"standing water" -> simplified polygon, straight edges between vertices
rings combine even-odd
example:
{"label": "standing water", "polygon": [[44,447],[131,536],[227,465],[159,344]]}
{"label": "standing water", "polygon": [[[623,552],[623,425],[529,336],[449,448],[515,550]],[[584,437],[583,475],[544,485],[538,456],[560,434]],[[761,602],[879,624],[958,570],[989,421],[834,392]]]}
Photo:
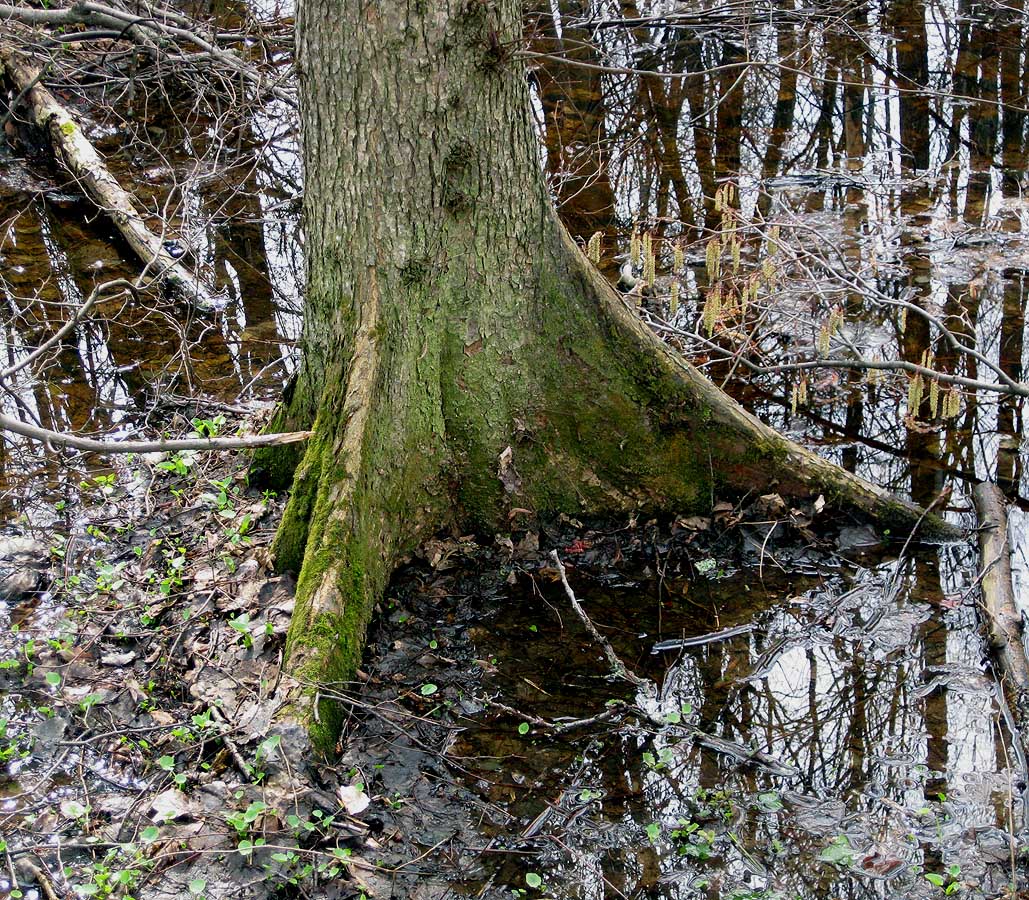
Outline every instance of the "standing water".
{"label": "standing water", "polygon": [[[854,522],[823,524],[815,509],[789,510],[772,498],[713,498],[713,516],[664,524],[615,522],[607,531],[512,532],[487,549],[462,541],[397,575],[372,638],[362,683],[342,692],[351,710],[341,766],[375,795],[380,854],[362,882],[377,896],[727,898],[1004,897],[1026,888],[1026,763],[979,631],[977,558],[970,543],[905,547]],[[969,484],[995,479],[1010,498],[1016,597],[1025,608],[1027,506],[1022,431],[1023,371],[1029,208],[1025,202],[1029,68],[1022,4],[884,1],[833,8],[768,2],[707,6],[553,0],[529,5],[524,53],[552,191],[566,225],[613,281],[626,263],[640,287],[626,298],[653,327],[765,420],[850,469],[970,527]],[[4,412],[56,429],[128,438],[240,413],[273,401],[292,368],[302,294],[298,159],[290,107],[279,99],[232,112],[136,92],[128,104],[97,105],[97,90],[82,89],[75,102],[90,135],[166,237],[225,299],[217,313],[188,310],[159,295],[116,296],[4,393]],[[0,285],[9,365],[46,339],[100,282],[136,277],[138,265],[71,186],[23,147],[0,149]],[[122,470],[11,439],[4,441],[3,502],[11,532],[77,538],[96,559],[105,549],[78,514],[82,481]],[[0,645],[13,658],[66,613],[56,590],[32,608],[4,603],[3,618],[20,625]],[[629,671],[657,686],[642,702],[577,618],[543,546],[557,549],[587,614]],[[256,22],[278,35],[291,23],[279,10],[222,9],[223,28]],[[18,695],[10,693],[2,717],[18,719]]]}

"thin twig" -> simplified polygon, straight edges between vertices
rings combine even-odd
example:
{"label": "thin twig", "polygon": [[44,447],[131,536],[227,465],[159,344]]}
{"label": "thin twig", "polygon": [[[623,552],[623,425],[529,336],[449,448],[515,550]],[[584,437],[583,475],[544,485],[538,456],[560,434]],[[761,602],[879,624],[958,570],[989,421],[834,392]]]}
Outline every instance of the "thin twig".
{"label": "thin twig", "polygon": [[598,631],[580,604],[567,579],[565,568],[556,550],[549,553],[558,568],[561,581],[571,605],[596,643],[602,648],[613,675],[638,687],[650,685],[649,681],[641,678],[630,671],[619,658],[611,645]]}

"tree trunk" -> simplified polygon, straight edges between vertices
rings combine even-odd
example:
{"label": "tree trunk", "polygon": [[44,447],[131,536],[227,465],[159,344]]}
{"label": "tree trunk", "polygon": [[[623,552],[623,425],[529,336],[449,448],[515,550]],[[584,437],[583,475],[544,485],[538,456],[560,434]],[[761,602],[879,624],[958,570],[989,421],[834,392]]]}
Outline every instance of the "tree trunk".
{"label": "tree trunk", "polygon": [[262,453],[256,464],[283,482],[295,471],[293,492],[274,546],[279,566],[301,572],[288,647],[289,698],[283,715],[306,726],[317,746],[331,748],[339,727],[333,705],[318,692],[329,682],[350,678],[359,660],[366,622],[398,559],[424,537],[448,524],[487,529],[508,526],[517,515],[598,514],[636,510],[704,511],[724,488],[818,495],[910,527],[920,512],[797,446],[751,417],[648,331],[583,256],[557,221],[546,193],[520,64],[509,56],[521,34],[518,0],[412,0],[386,12],[365,0],[304,0],[297,36],[302,82],[308,288],[302,368],[273,428],[315,428],[301,460],[286,452]]}

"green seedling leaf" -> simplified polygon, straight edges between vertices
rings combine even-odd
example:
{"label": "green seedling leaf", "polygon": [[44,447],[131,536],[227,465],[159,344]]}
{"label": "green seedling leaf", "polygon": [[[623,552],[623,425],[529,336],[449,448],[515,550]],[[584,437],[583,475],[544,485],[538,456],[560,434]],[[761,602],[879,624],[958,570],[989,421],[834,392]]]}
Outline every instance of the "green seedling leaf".
{"label": "green seedling leaf", "polygon": [[258,758],[269,758],[281,744],[281,735],[271,735],[259,744],[257,752]]}
{"label": "green seedling leaf", "polygon": [[774,792],[764,792],[758,795],[758,803],[763,810],[771,812],[779,811],[783,808],[783,804],[778,794]]}
{"label": "green seedling leaf", "polygon": [[822,850],[818,857],[819,860],[827,863],[848,866],[853,863],[854,851],[845,835],[838,835],[830,845]]}

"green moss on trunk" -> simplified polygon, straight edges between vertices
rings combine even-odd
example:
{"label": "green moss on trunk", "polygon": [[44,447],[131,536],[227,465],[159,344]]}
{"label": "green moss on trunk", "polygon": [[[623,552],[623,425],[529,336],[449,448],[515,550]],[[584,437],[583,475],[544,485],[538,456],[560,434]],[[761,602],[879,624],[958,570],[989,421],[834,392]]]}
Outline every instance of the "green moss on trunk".
{"label": "green moss on trunk", "polygon": [[[446,526],[507,527],[513,506],[547,517],[561,513],[606,515],[635,511],[703,512],[721,486],[806,493],[831,490],[841,503],[913,523],[920,512],[796,446],[751,417],[654,336],[581,254],[556,220],[543,180],[520,67],[492,56],[489,48],[518,41],[521,22],[518,0],[472,4],[459,0],[403,5],[382,16],[375,5],[303,0],[299,50],[311,77],[304,80],[305,208],[309,273],[304,365],[277,426],[317,417],[314,437],[301,462],[288,450],[263,453],[258,461],[278,480],[297,467],[296,483],[275,547],[280,566],[300,569],[296,608],[287,644],[288,710],[326,751],[333,745],[340,718],[319,687],[353,677],[371,611],[397,561],[421,539]],[[499,472],[506,448],[512,457]]]}

